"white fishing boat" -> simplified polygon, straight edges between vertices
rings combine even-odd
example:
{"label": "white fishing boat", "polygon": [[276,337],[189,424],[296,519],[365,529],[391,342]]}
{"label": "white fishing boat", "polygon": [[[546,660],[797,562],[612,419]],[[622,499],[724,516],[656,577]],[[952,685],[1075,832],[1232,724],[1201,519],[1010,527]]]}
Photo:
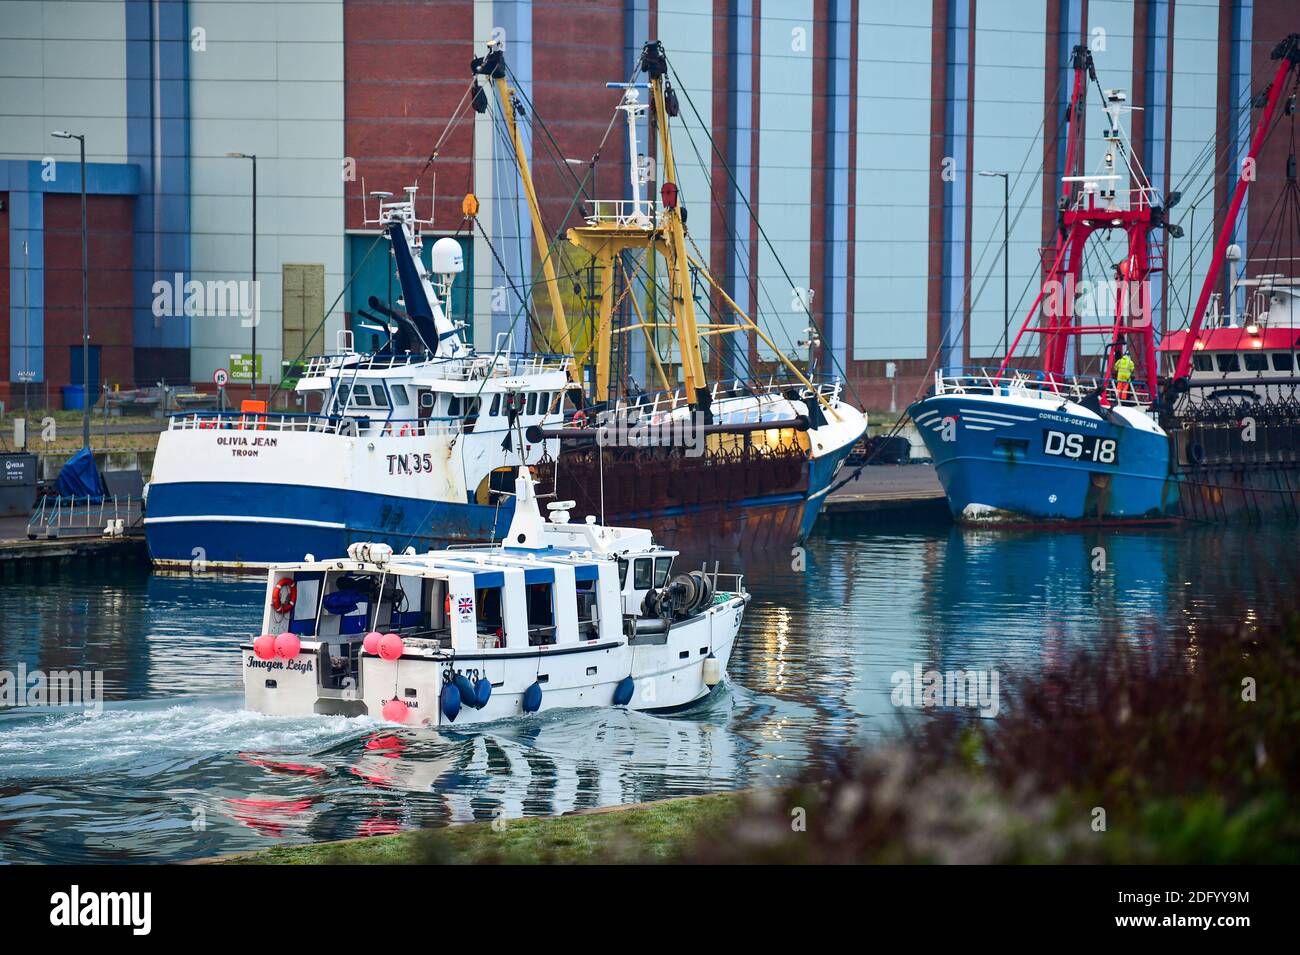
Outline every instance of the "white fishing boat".
{"label": "white fishing boat", "polygon": [[402,293],[396,309],[372,300],[387,341],[370,354],[353,350],[351,332],[341,333],[334,353],[308,359],[294,389],[312,411],[276,412],[264,407],[223,412],[193,411],[173,416],[160,438],[147,497],[146,538],[153,563],[166,567],[249,569],[301,558],[305,553],[342,554],[352,543],[382,541],[399,550],[495,540],[510,521],[508,490],[516,463],[532,464],[559,451],[559,441],[524,442],[522,429],[534,425],[560,425],[570,357],[513,351],[507,336],[490,352],[476,352],[462,337],[463,327],[451,318],[451,286],[464,269],[459,244],[445,236],[432,244],[430,270],[423,263],[424,230],[432,220],[417,216],[413,186],[401,200],[381,201],[375,224],[387,235]]}
{"label": "white fishing boat", "polygon": [[552,502],[543,520],[531,474],[521,467],[515,480],[513,518],[500,544],[398,555],[383,543],[356,543],[345,557],[274,565],[269,569],[262,634],[241,646],[247,708],[272,715],[368,715],[401,724],[432,727],[494,720],[558,708],[616,706],[659,712],[679,709],[705,698],[722,680],[749,600],[741,576],[702,571],[672,575],[675,552],[656,545],[648,530],[569,521],[570,502]]}

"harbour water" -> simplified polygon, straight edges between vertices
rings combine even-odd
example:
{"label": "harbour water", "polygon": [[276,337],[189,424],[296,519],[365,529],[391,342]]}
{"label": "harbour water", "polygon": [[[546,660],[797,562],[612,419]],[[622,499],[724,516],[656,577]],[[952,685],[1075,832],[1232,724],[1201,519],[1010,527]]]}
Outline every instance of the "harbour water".
{"label": "harbour water", "polygon": [[822,764],[844,743],[878,740],[896,731],[905,713],[891,702],[894,673],[915,670],[996,670],[1004,680],[1050,668],[1113,631],[1156,648],[1174,631],[1269,617],[1300,569],[1295,527],[1203,527],[1065,532],[972,531],[941,525],[838,530],[813,537],[804,552],[745,567],[753,599],[724,688],[699,707],[667,718],[610,710],[563,711],[464,731],[402,731],[369,719],[267,717],[243,711],[238,640],[256,629],[264,583],[254,578],[161,575],[138,569],[70,569],[0,582],[0,671],[73,669],[103,672],[103,710],[0,710],[0,861],[172,861],[291,842],[346,838],[456,821],[559,813],[575,809],[774,784]]}

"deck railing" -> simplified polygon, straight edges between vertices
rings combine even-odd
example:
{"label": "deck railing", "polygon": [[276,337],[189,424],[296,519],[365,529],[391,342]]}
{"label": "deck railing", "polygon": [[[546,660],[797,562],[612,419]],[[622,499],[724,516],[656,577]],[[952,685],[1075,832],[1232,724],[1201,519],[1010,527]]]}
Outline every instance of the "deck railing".
{"label": "deck railing", "polygon": [[1152,398],[1145,382],[1137,379],[1121,382],[1113,378],[1073,375],[1049,375],[1045,372],[1009,368],[1004,370],[982,367],[956,369],[946,374],[942,371],[935,372],[935,396],[958,394],[991,394],[1048,397],[1077,402],[1092,396],[1101,396],[1106,404],[1145,408],[1151,406]]}
{"label": "deck railing", "polygon": [[347,353],[317,356],[305,359],[303,378],[325,377],[329,371],[345,370],[352,372],[398,368],[416,364],[427,365],[423,370],[432,371],[434,376],[446,380],[480,380],[485,378],[522,376],[551,371],[567,371],[572,361],[569,356],[545,353],[479,354],[461,358],[437,358],[427,352],[396,355]]}
{"label": "deck railing", "polygon": [[617,200],[601,199],[586,201],[585,219],[588,225],[614,224],[620,226],[633,226],[648,228],[652,225],[657,229],[663,223],[655,201],[646,199],[638,200]]}
{"label": "deck railing", "polygon": [[[772,378],[764,382],[743,382],[736,380],[730,383],[714,383],[710,389],[711,399],[715,412],[719,411],[718,404],[729,399],[750,398],[760,399],[760,404],[752,408],[727,414],[727,421],[734,424],[761,420],[761,404],[764,399],[772,401],[785,398],[787,393],[796,390],[801,400],[811,399],[814,393],[801,383]],[[683,388],[642,394],[629,398],[621,398],[616,401],[613,409],[616,414],[630,416],[667,414],[689,406],[691,399]],[[838,401],[842,390],[842,383],[837,377],[813,381],[816,393],[829,402]]]}
{"label": "deck railing", "polygon": [[349,436],[380,434],[402,437],[435,435],[456,436],[465,433],[467,423],[474,424],[476,419],[441,417],[390,419],[382,415],[371,416],[351,415],[346,416],[285,412],[196,411],[171,415],[169,419],[169,431],[210,430],[243,433],[310,433]]}
{"label": "deck railing", "polygon": [[135,495],[108,495],[97,498],[86,496],[69,497],[49,495],[42,498],[29,519],[26,533],[29,538],[50,538],[98,536],[106,532],[112,525],[121,520],[124,533],[142,517],[143,499]]}

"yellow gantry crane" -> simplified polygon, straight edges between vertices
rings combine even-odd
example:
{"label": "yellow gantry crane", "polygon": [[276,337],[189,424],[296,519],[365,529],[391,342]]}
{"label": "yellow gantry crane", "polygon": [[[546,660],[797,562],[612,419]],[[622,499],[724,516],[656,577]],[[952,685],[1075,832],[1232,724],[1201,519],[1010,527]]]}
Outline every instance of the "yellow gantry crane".
{"label": "yellow gantry crane", "polygon": [[[676,165],[668,119],[678,113],[676,94],[666,82],[667,64],[662,44],[655,40],[644,45],[640,65],[648,82],[607,84],[625,90],[618,109],[625,113],[628,130],[632,199],[596,201],[583,225],[566,230],[567,241],[593,256],[599,276],[599,306],[594,340],[579,353],[570,334],[528,164],[518,129],[516,113],[500,46],[490,46],[488,55],[475,62],[474,69],[494,85],[508,129],[526,196],[545,283],[552,307],[559,350],[572,355],[571,375],[576,382],[587,357],[594,350],[596,402],[609,401],[613,334],[642,330],[662,388],[672,389],[654,341],[654,329],[672,327],[680,350],[683,384],[691,406],[707,410],[711,403],[700,344],[704,337],[752,330],[825,408],[830,405],[810,381],[721,287],[700,261],[687,254],[684,214],[678,196]],[[615,268],[622,271],[628,287],[632,283],[624,268],[622,252],[639,249],[642,263],[649,256],[662,256],[667,264],[671,324],[649,321],[633,296],[628,296],[637,315],[637,323],[614,329]],[[655,178],[640,153],[637,137],[638,120],[653,106],[663,177],[659,203],[644,194]],[[701,274],[741,323],[698,323],[692,290],[692,266]],[[649,102],[641,101],[641,90],[649,88]]]}

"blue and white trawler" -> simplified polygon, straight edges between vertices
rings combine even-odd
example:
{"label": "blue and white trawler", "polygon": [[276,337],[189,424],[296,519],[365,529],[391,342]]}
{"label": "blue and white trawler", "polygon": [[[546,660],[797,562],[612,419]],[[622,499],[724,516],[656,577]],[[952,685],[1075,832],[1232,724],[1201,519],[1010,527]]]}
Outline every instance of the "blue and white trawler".
{"label": "blue and white trawler", "polygon": [[571,524],[567,502],[552,502],[543,520],[531,475],[522,467],[514,484],[513,519],[500,544],[399,555],[383,544],[355,543],[344,558],[295,562],[269,568],[262,635],[241,647],[247,708],[274,715],[367,715],[406,725],[432,727],[494,720],[563,707],[624,706],[643,711],[669,711],[697,703],[722,681],[749,598],[741,577],[700,571],[672,576],[675,552],[657,546],[647,530],[600,525],[593,516]]}
{"label": "blue and white trawler", "polygon": [[404,312],[371,305],[391,320],[387,342],[373,354],[354,351],[350,332],[341,333],[335,354],[309,359],[295,390],[319,412],[191,412],[173,416],[160,439],[147,496],[146,537],[152,561],[160,566],[249,568],[302,558],[305,553],[343,555],[354,541],[385,542],[396,550],[495,540],[510,522],[512,502],[508,493],[515,467],[559,452],[558,440],[527,441],[523,432],[530,425],[560,425],[562,393],[569,383],[567,356],[510,353],[503,340],[492,354],[477,353],[462,339],[460,327],[450,319],[450,286],[463,267],[459,244],[447,237],[433,243],[431,276],[421,260],[423,220],[417,219],[412,188],[403,200],[380,203],[380,219],[392,247]]}

